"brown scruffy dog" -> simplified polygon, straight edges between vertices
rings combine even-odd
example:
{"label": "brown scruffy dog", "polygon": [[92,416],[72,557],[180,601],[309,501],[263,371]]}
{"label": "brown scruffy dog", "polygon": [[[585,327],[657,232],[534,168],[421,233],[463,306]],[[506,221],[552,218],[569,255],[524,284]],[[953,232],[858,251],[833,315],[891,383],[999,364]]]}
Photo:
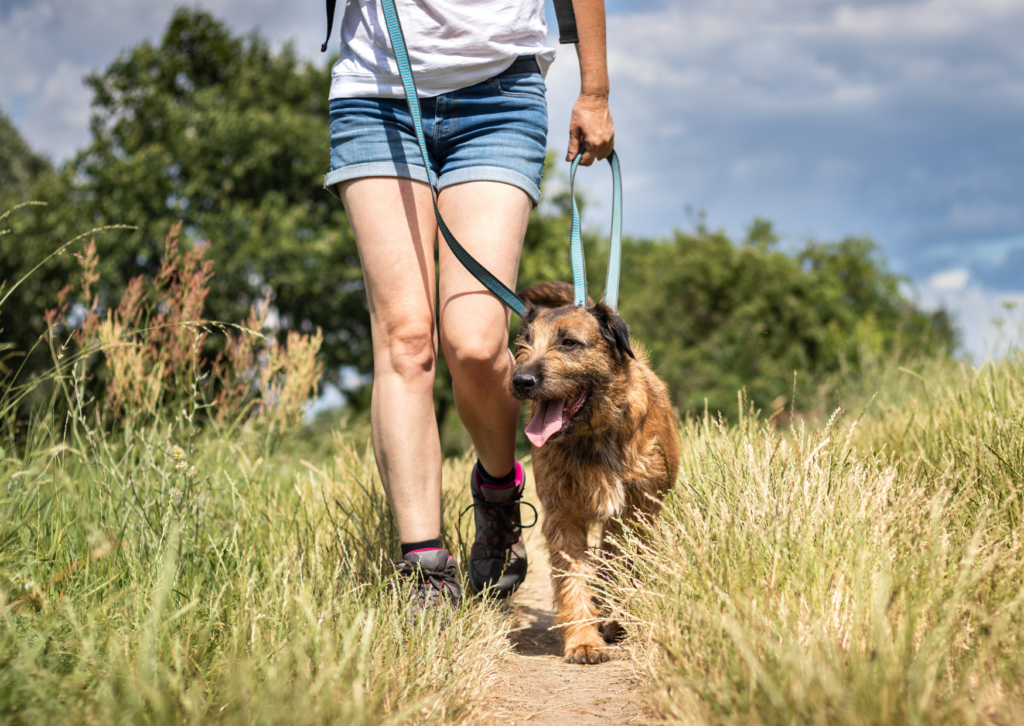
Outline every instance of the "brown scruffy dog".
{"label": "brown scruffy dog", "polygon": [[[662,495],[675,483],[679,460],[677,422],[665,386],[649,368],[643,350],[631,348],[629,330],[620,316],[607,305],[574,306],[572,285],[546,282],[518,293],[528,306],[516,343],[511,389],[514,397],[529,401],[531,421],[525,432],[533,444],[533,466],[538,494],[544,511],[543,531],[549,551],[558,621],[563,636],[565,662],[594,664],[608,659],[600,629],[601,612],[583,576],[593,572],[595,563],[588,555],[587,529],[594,523],[602,524],[601,550],[612,550],[607,538],[621,533],[621,521],[659,513]],[[610,639],[617,626],[609,622],[603,631]]]}

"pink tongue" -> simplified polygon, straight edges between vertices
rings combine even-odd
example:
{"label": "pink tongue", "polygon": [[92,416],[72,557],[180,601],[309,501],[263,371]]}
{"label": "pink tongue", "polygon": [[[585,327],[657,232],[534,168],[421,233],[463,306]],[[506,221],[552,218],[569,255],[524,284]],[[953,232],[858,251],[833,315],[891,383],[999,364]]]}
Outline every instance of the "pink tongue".
{"label": "pink tongue", "polygon": [[538,405],[535,415],[525,430],[528,439],[537,447],[542,447],[550,437],[561,429],[564,400],[556,401],[542,401]]}

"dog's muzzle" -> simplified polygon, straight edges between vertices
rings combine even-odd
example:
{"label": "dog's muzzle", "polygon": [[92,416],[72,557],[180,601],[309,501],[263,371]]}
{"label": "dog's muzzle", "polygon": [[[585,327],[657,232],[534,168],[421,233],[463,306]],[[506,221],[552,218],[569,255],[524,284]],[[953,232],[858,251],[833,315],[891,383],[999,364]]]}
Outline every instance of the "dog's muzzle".
{"label": "dog's muzzle", "polygon": [[537,386],[538,380],[537,376],[527,373],[518,373],[513,376],[512,381],[513,388],[516,394],[523,397],[529,396]]}

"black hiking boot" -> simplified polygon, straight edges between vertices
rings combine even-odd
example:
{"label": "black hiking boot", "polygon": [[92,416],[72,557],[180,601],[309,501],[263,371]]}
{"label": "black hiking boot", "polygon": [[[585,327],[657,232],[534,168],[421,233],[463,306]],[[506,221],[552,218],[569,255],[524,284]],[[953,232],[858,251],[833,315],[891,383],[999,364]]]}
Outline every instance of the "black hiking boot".
{"label": "black hiking boot", "polygon": [[402,560],[394,563],[397,571],[406,581],[412,595],[411,612],[414,622],[420,613],[444,607],[443,621],[447,623],[451,613],[457,608],[462,598],[462,592],[458,577],[458,569],[455,559],[444,549],[410,552]]}
{"label": "black hiking boot", "polygon": [[471,586],[476,594],[483,592],[502,598],[510,596],[524,581],[528,566],[526,549],[523,541],[520,506],[525,479],[525,475],[521,465],[516,461],[515,468],[514,486],[496,487],[485,484],[478,473],[478,465],[473,468],[471,488],[476,529],[476,536],[470,551],[468,573]]}

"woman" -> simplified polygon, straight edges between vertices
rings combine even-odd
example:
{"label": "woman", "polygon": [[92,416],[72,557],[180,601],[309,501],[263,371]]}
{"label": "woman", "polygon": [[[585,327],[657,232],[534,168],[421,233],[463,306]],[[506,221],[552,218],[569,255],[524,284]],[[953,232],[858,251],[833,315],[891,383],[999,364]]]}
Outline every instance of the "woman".
{"label": "woman", "polygon": [[[341,20],[341,57],[333,69],[331,95],[331,168],[324,185],[344,202],[360,254],[371,319],[374,368],[370,426],[377,465],[396,521],[404,557],[398,569],[416,579],[421,606],[456,605],[461,596],[455,563],[440,541],[442,456],[432,400],[438,337],[451,371],[456,408],[479,454],[470,482],[475,505],[477,531],[468,567],[472,589],[507,596],[521,584],[526,573],[526,553],[522,543],[518,506],[524,486],[523,468],[514,459],[515,430],[521,406],[507,391],[512,359],[507,347],[510,312],[465,269],[442,241],[440,248],[438,284],[435,288],[434,250],[438,235],[429,186],[378,0],[347,0]],[[438,205],[448,227],[468,252],[513,290],[530,211],[537,204],[548,133],[543,75],[555,55],[545,44],[547,32],[543,0],[396,0],[420,100],[427,143],[439,190]],[[583,166],[610,155],[615,139],[609,107],[603,0],[574,0],[582,87],[571,117],[567,161],[584,145]]]}

